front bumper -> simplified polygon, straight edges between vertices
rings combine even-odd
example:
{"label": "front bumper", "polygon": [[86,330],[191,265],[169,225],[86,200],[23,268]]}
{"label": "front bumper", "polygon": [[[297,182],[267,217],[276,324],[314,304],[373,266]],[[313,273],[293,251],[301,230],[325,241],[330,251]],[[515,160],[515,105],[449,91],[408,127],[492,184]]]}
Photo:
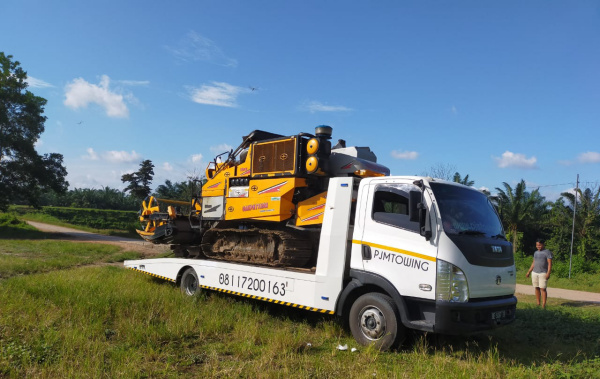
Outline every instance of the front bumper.
{"label": "front bumper", "polygon": [[436,302],[435,322],[434,331],[437,333],[450,334],[461,334],[482,331],[491,329],[508,324],[514,321],[515,317],[517,300],[515,296],[510,297],[491,299],[480,301],[470,301],[466,303]]}

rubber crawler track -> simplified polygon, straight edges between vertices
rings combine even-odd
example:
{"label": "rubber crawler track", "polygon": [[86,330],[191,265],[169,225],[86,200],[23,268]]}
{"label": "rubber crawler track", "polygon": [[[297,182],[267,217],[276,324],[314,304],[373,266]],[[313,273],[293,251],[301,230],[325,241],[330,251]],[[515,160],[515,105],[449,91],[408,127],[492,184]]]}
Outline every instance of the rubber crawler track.
{"label": "rubber crawler track", "polygon": [[202,251],[207,257],[232,261],[282,267],[305,267],[312,258],[312,243],[309,238],[301,234],[288,231],[260,229],[256,228],[250,229],[237,229],[233,228],[221,229],[216,228],[205,231],[202,241]]}

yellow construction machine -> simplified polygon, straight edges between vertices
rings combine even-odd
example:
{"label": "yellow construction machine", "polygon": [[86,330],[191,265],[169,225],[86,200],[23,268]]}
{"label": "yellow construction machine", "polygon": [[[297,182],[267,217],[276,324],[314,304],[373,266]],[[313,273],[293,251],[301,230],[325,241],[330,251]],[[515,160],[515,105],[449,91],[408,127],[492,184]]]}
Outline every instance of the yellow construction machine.
{"label": "yellow construction machine", "polygon": [[144,229],[137,231],[144,239],[153,243],[170,244],[177,257],[213,258],[274,266],[310,267],[314,264],[319,232],[323,217],[329,178],[341,176],[367,177],[389,175],[389,169],[377,163],[375,154],[367,147],[347,147],[342,139],[333,148],[330,141],[333,128],[323,125],[316,127],[314,135],[306,133],[288,136],[257,130],[244,137],[242,143],[235,149],[217,156],[206,168],[206,180],[199,193],[189,203],[150,197],[143,202],[139,217]]}

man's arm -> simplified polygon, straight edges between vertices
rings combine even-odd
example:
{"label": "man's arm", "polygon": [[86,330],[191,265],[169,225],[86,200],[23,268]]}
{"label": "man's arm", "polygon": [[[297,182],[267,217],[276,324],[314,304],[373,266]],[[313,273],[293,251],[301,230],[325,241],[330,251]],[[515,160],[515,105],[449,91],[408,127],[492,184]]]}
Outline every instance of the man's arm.
{"label": "man's arm", "polygon": [[551,271],[552,265],[552,259],[548,258],[547,260],[548,266],[546,277],[546,279],[549,279]]}
{"label": "man's arm", "polygon": [[526,275],[526,277],[529,277],[531,272],[533,271],[534,267],[534,262],[532,262],[531,266],[528,271]]}

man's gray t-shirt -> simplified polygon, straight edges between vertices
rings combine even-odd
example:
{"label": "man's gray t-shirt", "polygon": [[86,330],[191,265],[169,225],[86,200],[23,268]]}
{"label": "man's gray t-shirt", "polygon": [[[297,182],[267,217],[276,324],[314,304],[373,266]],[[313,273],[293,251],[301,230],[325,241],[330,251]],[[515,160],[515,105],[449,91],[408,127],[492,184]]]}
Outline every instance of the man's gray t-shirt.
{"label": "man's gray t-shirt", "polygon": [[553,257],[552,252],[546,249],[540,251],[536,250],[534,253],[534,267],[533,272],[538,273],[547,273],[548,268],[548,264],[547,259],[552,259]]}

